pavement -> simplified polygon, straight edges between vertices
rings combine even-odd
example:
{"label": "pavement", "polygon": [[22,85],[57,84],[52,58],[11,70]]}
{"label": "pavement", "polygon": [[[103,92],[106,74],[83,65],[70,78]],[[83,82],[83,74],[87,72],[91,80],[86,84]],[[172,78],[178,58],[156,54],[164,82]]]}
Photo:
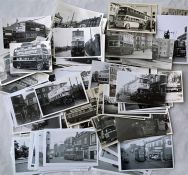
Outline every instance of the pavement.
{"label": "pavement", "polygon": [[85,159],[82,161],[67,160],[66,160],[62,157],[54,157],[52,160],[51,158],[49,163],[74,163],[72,162],[79,163],[83,163],[94,162],[92,163],[96,162],[96,160],[86,159]]}
{"label": "pavement", "polygon": [[15,161],[16,172],[29,172],[28,167],[28,159],[19,159]]}
{"label": "pavement", "polygon": [[151,49],[146,49],[146,51],[145,49],[143,53],[143,50],[135,51],[134,51],[132,55],[127,55],[123,56],[126,58],[130,58],[143,59],[152,59],[152,53]]}

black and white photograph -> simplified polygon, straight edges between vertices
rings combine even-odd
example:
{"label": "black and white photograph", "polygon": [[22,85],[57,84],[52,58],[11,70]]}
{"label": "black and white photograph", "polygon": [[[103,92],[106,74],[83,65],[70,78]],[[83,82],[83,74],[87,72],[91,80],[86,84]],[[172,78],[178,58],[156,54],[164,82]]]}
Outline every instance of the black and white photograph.
{"label": "black and white photograph", "polygon": [[158,18],[157,27],[157,33],[156,37],[158,38],[171,39],[175,40],[174,43],[173,62],[175,64],[188,64],[187,53],[187,41],[188,43],[187,36],[187,24],[188,16],[184,16],[166,15],[158,15],[157,18]]}
{"label": "black and white photograph", "polygon": [[3,18],[2,22],[3,24],[3,34],[4,48],[9,48],[9,44],[14,42],[15,43],[21,43],[35,41],[41,41],[50,40],[50,32],[52,25],[52,21],[51,16],[42,16],[38,17],[30,17],[10,18]]}
{"label": "black and white photograph", "polygon": [[184,16],[188,16],[188,10],[186,9],[171,8],[164,7],[162,8],[161,9],[161,15],[173,15]]}
{"label": "black and white photograph", "polygon": [[2,86],[5,85],[6,85],[13,82],[28,76],[32,74],[33,73],[25,73],[11,74],[10,69],[11,60],[9,52],[3,52],[5,53],[1,53],[0,56],[1,60],[5,60],[3,61],[4,63],[3,62],[4,66],[3,64],[4,71],[2,72],[0,72],[0,81]]}
{"label": "black and white photograph", "polygon": [[25,124],[33,123],[42,118],[42,114],[38,103],[36,94],[33,88],[27,88],[20,91],[10,94],[10,100],[12,111],[11,111],[13,118],[13,122],[15,127],[22,125],[27,125]]}
{"label": "black and white photograph", "polygon": [[109,96],[110,86],[106,84],[104,85],[103,86],[103,114],[111,114],[118,115],[118,102],[117,104],[116,99],[115,97],[111,97]]}
{"label": "black and white photograph", "polygon": [[51,45],[50,41],[37,41],[39,42],[35,42],[15,43],[10,43],[10,56],[11,58],[10,71],[12,74],[17,73],[23,73],[42,72],[52,72],[52,60],[51,49]]}
{"label": "black and white photograph", "polygon": [[108,31],[106,35],[106,46],[105,56],[108,57],[119,57],[123,59],[128,59],[126,58],[133,59],[152,59],[152,40],[153,36],[151,34],[139,33],[129,33],[117,31]]}
{"label": "black and white photograph", "polygon": [[54,28],[53,31],[54,42],[55,52],[55,57],[58,58],[70,58],[71,61],[71,58],[84,58],[101,57],[102,55],[102,45],[101,40],[102,42],[101,32],[101,28],[99,27],[94,27],[90,28]]}
{"label": "black and white photograph", "polygon": [[103,113],[103,105],[104,107],[103,102],[103,98],[104,100],[103,96],[103,92],[104,86],[103,88],[104,85],[103,84],[99,84],[98,88],[99,87],[98,97],[97,102],[97,113],[98,115]]}
{"label": "black and white photograph", "polygon": [[81,167],[85,167],[94,166],[98,165],[98,143],[96,133],[93,129],[63,129],[61,130],[46,130],[44,135],[45,137],[44,142],[43,157],[44,165],[47,166],[64,166],[62,165],[66,166],[64,168]]}
{"label": "black and white photograph", "polygon": [[61,128],[60,123],[60,116],[56,116],[56,117],[45,119],[38,121],[34,123],[23,126],[18,127],[14,127],[13,131],[15,132],[13,133],[20,133],[34,131],[48,129]]}
{"label": "black and white photograph", "polygon": [[0,86],[0,91],[6,92],[8,93],[12,93],[23,89],[28,87],[36,85],[42,83],[49,81],[49,75],[44,73],[36,73],[34,74],[33,74],[18,80],[6,85],[2,86]]}
{"label": "black and white photograph", "polygon": [[153,114],[152,113],[151,118],[145,118],[145,120],[136,119],[126,118],[116,117],[116,120],[117,138],[119,142],[123,142],[123,141],[136,139],[149,137],[167,135],[172,134],[172,129],[170,117],[168,113],[164,114]]}
{"label": "black and white photograph", "polygon": [[97,115],[97,102],[98,92],[98,88],[93,88],[86,91],[89,101],[89,103],[84,105],[80,106],[67,110],[64,112],[64,116],[68,126],[70,126],[80,124],[90,120],[91,118]]}
{"label": "black and white photograph", "polygon": [[96,61],[92,61],[92,66],[90,76],[89,84],[89,88],[93,88],[98,86],[100,84],[108,84],[109,82],[109,70],[110,64],[105,62]]}
{"label": "black and white photograph", "polygon": [[159,73],[166,75],[167,75],[168,79],[168,82],[166,86],[166,103],[171,103],[176,102],[176,103],[180,102],[184,102],[183,93],[183,84],[182,71],[159,71]]}
{"label": "black and white photograph", "polygon": [[121,142],[119,145],[119,170],[122,171],[136,170],[147,169],[152,169],[150,170],[157,169],[168,168],[172,168],[174,167],[174,163],[173,146],[172,136],[168,135],[170,136],[161,136],[151,137],[147,138]]}
{"label": "black and white photograph", "polygon": [[108,19],[109,21],[108,26],[108,30],[126,31],[128,32],[147,33],[156,33],[156,23],[157,9],[157,5],[153,4],[134,4],[122,3],[118,3],[110,2],[108,12]]}
{"label": "black and white photograph", "polygon": [[116,93],[116,86],[117,76],[117,72],[120,71],[131,72],[142,73],[142,74],[151,72],[154,73],[155,71],[155,69],[144,68],[142,67],[129,66],[125,65],[111,64],[109,70],[109,96],[111,97],[115,97]]}
{"label": "black and white photograph", "polygon": [[15,136],[13,139],[13,148],[14,156],[14,160],[13,160],[15,164],[15,173],[23,173],[30,172],[30,170],[28,168],[28,163],[29,149],[31,141],[31,139],[30,134],[26,134],[26,135]]}
{"label": "black and white photograph", "polygon": [[57,28],[72,28],[91,27],[97,27],[101,26],[103,15],[102,13],[97,12],[85,9],[70,5],[62,1],[58,1],[58,3],[54,19],[54,27]]}
{"label": "black and white photograph", "polygon": [[137,104],[164,104],[165,102],[166,95],[167,77],[166,75],[154,74],[141,74],[129,72],[119,71],[118,70],[117,77],[116,99],[117,102],[133,103],[132,104],[136,103]]}
{"label": "black and white photograph", "polygon": [[59,68],[55,68],[53,71],[53,72],[55,75],[55,79],[58,80],[58,79],[61,80],[62,78],[62,76],[73,74],[77,73],[75,74],[78,74],[78,72],[81,76],[85,89],[88,89],[89,83],[90,74],[91,66],[85,66],[81,65],[79,66],[72,66]]}
{"label": "black and white photograph", "polygon": [[99,115],[97,116],[92,118],[93,125],[96,130],[99,140],[100,143],[102,148],[107,147],[109,146],[117,143],[117,133],[115,121],[115,117],[111,116],[103,115]]}
{"label": "black and white photograph", "polygon": [[122,59],[122,64],[125,64],[139,66],[145,67],[156,68],[167,70],[171,70],[172,68],[173,57],[174,51],[174,39],[173,39],[155,38],[153,38],[152,47],[152,60],[136,59]]}
{"label": "black and white photograph", "polygon": [[80,74],[73,74],[75,75],[66,76],[61,79],[61,81],[55,81],[42,84],[38,86],[35,86],[35,89],[40,106],[43,116],[47,116],[76,107],[88,103],[88,98],[81,78]]}

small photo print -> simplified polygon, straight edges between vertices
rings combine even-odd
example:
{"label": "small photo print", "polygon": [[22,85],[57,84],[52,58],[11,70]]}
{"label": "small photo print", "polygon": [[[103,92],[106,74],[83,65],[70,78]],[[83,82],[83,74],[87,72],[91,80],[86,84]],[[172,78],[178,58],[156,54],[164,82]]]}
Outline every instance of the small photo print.
{"label": "small photo print", "polygon": [[164,104],[165,102],[166,95],[167,77],[166,75],[152,74],[141,74],[129,72],[119,71],[117,75],[117,82],[116,97],[116,101],[119,102],[124,102],[134,104],[134,103],[139,104]]}
{"label": "small photo print", "polygon": [[116,118],[117,138],[119,142],[136,139],[148,137],[159,136],[172,134],[172,128],[169,114],[167,113],[165,114],[152,114],[150,118],[145,118],[145,120],[136,119],[126,118],[116,117]]}
{"label": "small photo print", "polygon": [[56,11],[54,19],[54,27],[57,28],[72,28],[91,27],[97,27],[101,26],[102,21],[103,17],[103,14],[98,12],[88,10],[84,9],[74,6],[68,4],[63,2],[64,1],[58,1],[58,5]]}
{"label": "small photo print", "polygon": [[119,164],[120,162],[120,168],[119,166],[120,171],[124,171],[146,169],[153,169],[172,168],[174,167],[174,163],[173,146],[172,136],[159,136],[155,137],[151,137],[142,139],[121,142],[119,145],[119,153],[120,159]]}
{"label": "small photo print", "polygon": [[11,94],[10,97],[11,102],[12,106],[13,110],[12,108],[13,119],[15,126],[23,125],[35,122],[38,120],[39,120],[43,117],[42,116],[35,91],[31,88],[28,89],[28,88]]}
{"label": "small photo print", "polygon": [[[188,43],[187,36],[187,24],[188,16],[183,16],[165,15],[158,15],[157,18],[158,18],[157,27],[157,33],[156,37],[159,38],[168,39],[172,39],[174,40],[174,44],[173,59],[172,58],[173,63],[178,64],[188,64],[187,53],[187,41]],[[178,27],[178,28],[176,27],[177,25]]]}
{"label": "small photo print", "polygon": [[51,46],[50,41],[39,41],[41,42],[17,43],[10,43],[10,56],[11,58],[10,71],[12,74],[17,73],[23,73],[42,72],[52,72],[52,65]]}
{"label": "small photo print", "polygon": [[92,63],[91,74],[90,72],[89,88],[93,88],[98,86],[100,84],[108,84],[109,82],[109,70],[110,64],[105,62],[95,61],[93,61]]}
{"label": "small photo print", "polygon": [[110,30],[125,31],[129,32],[146,33],[156,33],[156,21],[157,9],[157,5],[143,4],[136,4],[118,3],[110,2],[108,12],[108,21],[109,19],[108,28]]}
{"label": "small photo print", "polygon": [[[73,167],[85,167],[97,165],[98,149],[97,137],[95,131],[92,129],[63,129],[61,130],[46,130],[44,136],[45,134],[44,145],[43,154],[44,162],[46,166],[61,166],[65,165]],[[68,168],[70,169],[70,167],[65,167],[65,169]]]}
{"label": "small photo print", "polygon": [[4,48],[9,48],[9,44],[12,43],[19,43],[43,40],[43,41],[52,39],[50,37],[50,29],[52,25],[52,21],[51,16],[43,16],[39,17],[31,17],[9,18],[5,18],[2,20],[3,24],[3,32]]}
{"label": "small photo print", "polygon": [[71,76],[66,76],[60,81],[56,81],[45,83],[39,86],[35,86],[35,89],[40,106],[41,109],[44,116],[46,116],[54,114],[72,108],[88,103],[88,99],[80,74],[75,74]]}
{"label": "small photo print", "polygon": [[179,102],[183,102],[184,101],[183,96],[183,84],[182,71],[160,71],[158,72],[164,75],[167,75],[168,79],[167,81],[168,81],[166,88],[166,103],[177,102],[175,103]]}
{"label": "small photo print", "polygon": [[161,11],[161,15],[175,15],[184,16],[188,16],[188,10],[184,9],[170,8],[162,8]]}
{"label": "small photo print", "polygon": [[29,153],[29,149],[31,142],[31,140],[30,135],[22,136],[22,135],[20,136],[15,136],[13,139],[13,148],[14,154],[15,168],[15,172],[18,173],[23,173],[30,172],[30,170],[28,168],[28,161]]}
{"label": "small photo print", "polygon": [[96,130],[99,140],[103,149],[103,147],[107,147],[109,146],[117,143],[117,133],[115,121],[115,117],[103,115],[98,115],[100,116],[94,117],[92,119],[93,125]]}
{"label": "small photo print", "polygon": [[126,58],[133,59],[152,59],[152,38],[153,38],[151,34],[137,33],[129,33],[114,31],[108,31],[106,37],[106,57],[119,57],[123,59],[128,59]]}
{"label": "small photo print", "polygon": [[2,86],[5,85],[6,85],[13,82],[28,76],[31,75],[26,73],[11,74],[10,70],[11,60],[9,52],[5,52],[5,53],[0,54],[0,56],[4,63],[3,62],[4,71],[2,72],[0,72],[0,81]]}
{"label": "small photo print", "polygon": [[86,91],[88,98],[90,103],[77,107],[67,110],[64,113],[65,118],[68,126],[80,124],[85,122],[91,119],[91,117],[93,117],[97,115],[97,102],[98,92],[98,88],[94,88]]}
{"label": "small photo print", "polygon": [[99,27],[93,27],[91,28],[54,28],[53,31],[54,41],[55,53],[55,57],[58,58],[82,58],[101,57],[102,46],[101,41],[101,28]]}

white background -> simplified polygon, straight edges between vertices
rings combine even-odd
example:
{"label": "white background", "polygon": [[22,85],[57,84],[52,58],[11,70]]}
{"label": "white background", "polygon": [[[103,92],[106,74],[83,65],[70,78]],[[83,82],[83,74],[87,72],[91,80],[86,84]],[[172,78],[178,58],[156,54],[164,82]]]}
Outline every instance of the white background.
{"label": "white background", "polygon": [[[187,95],[188,85],[188,77],[185,75],[188,75],[188,65],[176,65],[173,70],[182,70],[183,72],[184,87],[185,91],[184,94],[185,102],[181,104],[175,104],[171,111],[171,115],[174,134],[174,140],[175,162],[175,168],[172,170],[161,170],[153,171],[152,175],[188,175],[188,168],[187,170],[188,163],[188,106]],[[0,17],[13,16],[40,16],[49,15],[54,12],[55,4],[55,0],[0,0]],[[11,143],[11,126],[9,122],[9,119],[5,112],[6,102],[2,103],[2,96],[0,96],[1,101],[0,106],[0,130],[1,128],[0,137],[0,175],[12,175],[13,173],[11,167],[10,147]],[[71,4],[76,5],[80,7],[101,12],[106,12],[107,8],[108,0],[65,0],[65,2],[69,2]],[[167,7],[184,8],[188,8],[188,0],[118,0],[121,2],[137,2],[154,3],[158,3],[162,4]],[[89,174],[106,175],[110,173],[89,172],[71,173],[65,173],[58,173],[64,175],[87,175]],[[0,27],[0,39],[2,39],[2,30]],[[0,49],[2,49],[2,41],[0,41]]]}

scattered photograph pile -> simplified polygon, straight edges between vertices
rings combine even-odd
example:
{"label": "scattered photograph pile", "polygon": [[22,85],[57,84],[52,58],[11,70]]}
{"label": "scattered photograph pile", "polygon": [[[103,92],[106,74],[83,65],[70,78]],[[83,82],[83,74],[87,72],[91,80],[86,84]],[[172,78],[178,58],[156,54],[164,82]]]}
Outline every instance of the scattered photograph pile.
{"label": "scattered photograph pile", "polygon": [[3,33],[4,49],[0,54],[1,59],[0,66],[0,90],[6,101],[6,110],[13,127],[13,135],[11,156],[12,156],[14,170],[16,174],[30,174],[69,171],[94,171],[107,172],[113,174],[140,175],[150,175],[152,171],[163,169],[175,168],[173,149],[173,132],[170,111],[174,103],[184,103],[183,82],[183,75],[181,70],[172,70],[173,64],[188,64],[187,57],[187,10],[162,8],[160,13],[157,4],[109,3],[108,15],[72,6],[61,1],[58,2],[55,16],[46,16],[3,19]]}

